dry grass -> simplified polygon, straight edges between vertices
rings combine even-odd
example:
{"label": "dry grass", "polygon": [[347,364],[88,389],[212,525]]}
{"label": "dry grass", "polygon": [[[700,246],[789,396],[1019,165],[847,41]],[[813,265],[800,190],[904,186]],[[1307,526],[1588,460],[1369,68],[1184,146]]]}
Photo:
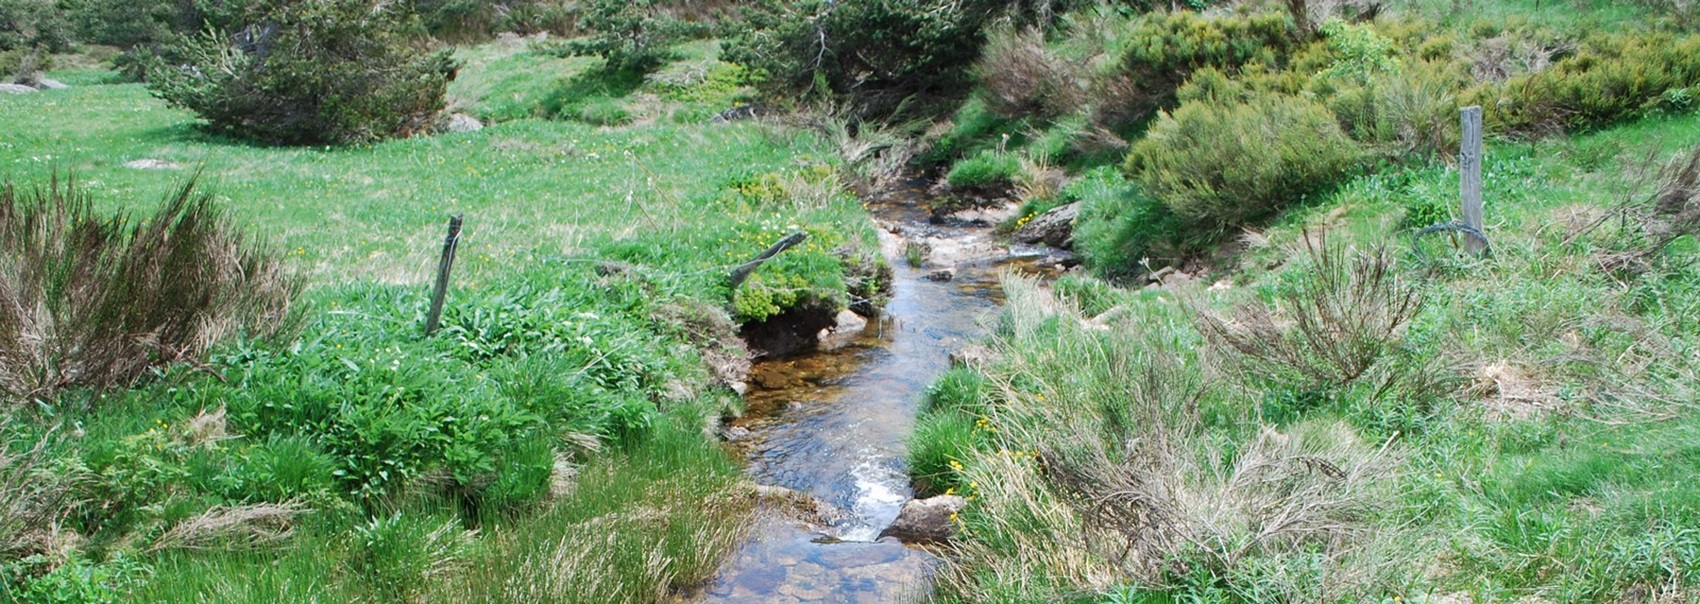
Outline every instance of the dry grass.
{"label": "dry grass", "polygon": [[1087,103],[1088,69],[1087,63],[1062,56],[1047,44],[1043,33],[1035,29],[1000,28],[990,31],[980,60],[975,65],[975,74],[982,87],[984,100],[991,111],[1006,118],[1031,117],[1048,119],[1070,114],[1082,108]]}
{"label": "dry grass", "polygon": [[54,177],[47,188],[23,193],[9,184],[0,189],[0,391],[15,399],[46,397],[67,387],[118,388],[132,383],[151,368],[183,362],[196,363],[213,343],[235,334],[271,335],[287,325],[292,299],[299,287],[276,258],[256,247],[213,205],[211,195],[196,191],[193,179],[183,185],[157,212],[139,221],[94,215],[90,199],[69,182]]}
{"label": "dry grass", "polygon": [[286,502],[279,504],[268,503],[233,506],[216,506],[197,516],[178,523],[155,540],[147,551],[153,552],[176,549],[220,550],[257,549],[274,545],[287,539],[293,534],[296,517],[311,511],[302,503]]}
{"label": "dry grass", "polygon": [[1251,303],[1240,305],[1230,317],[1221,316],[1201,304],[1195,304],[1199,331],[1221,352],[1234,374],[1255,379],[1268,379],[1308,389],[1324,389],[1347,385],[1361,377],[1398,343],[1404,326],[1420,311],[1424,298],[1395,274],[1391,255],[1385,250],[1353,252],[1320,238],[1305,237],[1304,251],[1310,270],[1296,285],[1284,291],[1274,305]]}
{"label": "dry grass", "polygon": [[44,466],[48,437],[37,438],[33,444],[15,447],[18,435],[10,416],[0,416],[0,560],[7,560],[28,554],[45,552],[51,549],[57,522],[68,507],[69,488]]}
{"label": "dry grass", "polygon": [[1176,588],[1203,575],[1234,589],[1254,587],[1264,596],[1285,601],[1338,601],[1368,594],[1402,569],[1397,554],[1401,531],[1373,530],[1376,518],[1393,502],[1401,464],[1386,444],[1363,443],[1344,422],[1324,422],[1260,429],[1228,453],[1199,417],[1199,402],[1211,388],[1171,330],[1185,328],[1184,315],[1126,313],[1097,325],[1032,282],[1018,279],[1008,283],[1009,301],[994,359],[984,368],[997,402],[986,422],[997,430],[998,451],[978,453],[966,471],[972,503],[963,523],[969,537],[940,578],[944,593],[964,601],[1053,600],[1061,593],[1103,592],[1132,581],[1148,589]]}

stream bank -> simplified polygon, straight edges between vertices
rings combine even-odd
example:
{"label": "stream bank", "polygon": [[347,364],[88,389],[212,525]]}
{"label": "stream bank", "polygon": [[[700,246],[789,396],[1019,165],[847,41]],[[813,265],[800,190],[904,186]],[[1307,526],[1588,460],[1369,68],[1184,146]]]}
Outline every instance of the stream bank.
{"label": "stream bank", "polygon": [[[929,593],[935,557],[926,550],[878,536],[913,496],[905,468],[906,444],[927,386],[950,365],[950,353],[979,340],[1001,304],[1000,274],[1005,270],[1042,271],[1067,260],[1048,248],[1010,245],[998,241],[987,220],[931,220],[923,187],[903,188],[868,204],[881,228],[882,251],[893,266],[891,296],[882,313],[869,318],[859,334],[838,333],[832,345],[810,353],[758,360],[753,370],[744,416],[728,423],[726,433],[737,435],[728,446],[747,459],[749,476],[755,484],[786,489],[816,503],[805,506],[767,504],[748,538],[694,601],[707,603],[892,602]],[[919,255],[927,256],[917,267],[907,261]]]}

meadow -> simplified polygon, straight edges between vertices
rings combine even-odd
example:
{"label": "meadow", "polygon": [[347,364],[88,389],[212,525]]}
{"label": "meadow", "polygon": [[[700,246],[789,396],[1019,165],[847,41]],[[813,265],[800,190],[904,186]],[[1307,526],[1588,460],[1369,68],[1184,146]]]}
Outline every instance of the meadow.
{"label": "meadow", "polygon": [[[5,428],[9,445],[31,455],[9,458],[8,471],[57,473],[54,496],[74,502],[72,516],[54,527],[13,527],[51,555],[6,563],[7,595],[27,601],[267,602],[287,601],[652,601],[705,579],[739,534],[755,502],[710,433],[720,417],[740,408],[731,388],[747,355],[734,326],[805,306],[839,308],[878,292],[871,224],[841,182],[831,141],[817,133],[756,123],[707,124],[707,108],[735,89],[652,83],[638,123],[616,126],[546,118],[543,99],[587,72],[587,61],[537,54],[510,40],[461,50],[466,67],[451,92],[460,107],[495,123],[481,130],[347,147],[264,147],[205,133],[190,115],[99,69],[54,72],[70,89],[0,99],[0,173],[22,193],[46,190],[52,178],[90,198],[97,211],[146,215],[190,180],[302,281],[297,332],[279,341],[242,340],[217,349],[208,365],[161,373],[126,391],[69,391],[19,407]],[[449,215],[466,217],[442,330],[430,339],[419,334]],[[793,231],[810,238],[755,273],[734,295],[726,272]],[[714,66],[712,43],[682,49],[681,64]],[[125,166],[144,159],[166,164],[164,170]]]}

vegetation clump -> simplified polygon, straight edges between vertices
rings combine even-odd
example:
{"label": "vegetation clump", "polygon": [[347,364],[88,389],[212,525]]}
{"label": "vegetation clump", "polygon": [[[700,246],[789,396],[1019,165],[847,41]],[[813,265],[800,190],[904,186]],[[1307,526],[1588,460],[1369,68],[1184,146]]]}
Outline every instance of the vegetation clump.
{"label": "vegetation clump", "polygon": [[13,401],[52,397],[68,388],[85,387],[101,389],[129,386],[149,372],[178,363],[202,363],[211,347],[230,335],[272,336],[288,325],[292,300],[299,286],[274,254],[250,241],[193,181],[186,183],[155,212],[141,220],[97,215],[91,198],[73,183],[54,180],[44,189],[21,191],[8,182],[0,193],[0,349],[0,391]]}
{"label": "vegetation clump", "polygon": [[455,76],[456,64],[448,51],[424,52],[408,32],[409,14],[398,7],[365,0],[335,0],[323,2],[259,2],[244,12],[240,27],[183,38],[164,53],[166,65],[149,69],[149,85],[160,98],[199,114],[212,130],[266,143],[290,145],[355,144],[424,132],[444,107],[444,88]]}

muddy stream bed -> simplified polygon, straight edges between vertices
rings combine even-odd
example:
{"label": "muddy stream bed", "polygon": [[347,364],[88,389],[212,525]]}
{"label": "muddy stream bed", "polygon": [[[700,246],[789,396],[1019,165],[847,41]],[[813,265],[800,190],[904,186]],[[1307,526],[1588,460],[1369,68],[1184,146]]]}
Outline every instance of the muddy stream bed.
{"label": "muddy stream bed", "polygon": [[[1000,242],[983,221],[929,224],[918,191],[907,191],[870,207],[882,229],[882,247],[895,272],[890,301],[862,332],[840,348],[757,362],[743,417],[729,423],[727,430],[739,435],[730,446],[747,457],[752,482],[789,489],[817,500],[823,513],[803,513],[784,505],[767,505],[750,534],[706,587],[686,600],[705,603],[888,602],[915,601],[929,592],[936,558],[925,549],[878,536],[913,495],[905,470],[906,445],[926,388],[950,366],[949,354],[981,338],[1002,301],[997,276],[1008,269],[1035,272],[1058,261],[1043,249]],[[903,256],[904,240],[927,242],[934,251],[924,267],[910,267]],[[955,265],[949,280],[942,280],[941,265]]]}

